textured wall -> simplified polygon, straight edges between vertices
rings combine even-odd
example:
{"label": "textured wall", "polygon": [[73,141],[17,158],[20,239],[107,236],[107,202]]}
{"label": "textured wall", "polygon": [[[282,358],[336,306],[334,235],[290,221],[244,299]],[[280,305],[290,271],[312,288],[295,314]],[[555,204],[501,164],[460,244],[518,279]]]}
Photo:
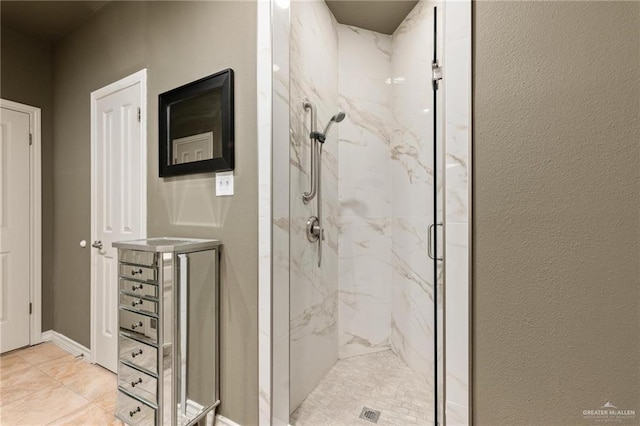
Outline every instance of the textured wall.
{"label": "textured wall", "polygon": [[47,331],[53,328],[53,285],[52,281],[53,261],[52,249],[53,239],[53,186],[52,182],[53,170],[52,119],[52,52],[50,42],[26,36],[3,25],[1,29],[1,65],[0,98],[41,108],[41,146],[42,168],[42,330]]}
{"label": "textured wall", "polygon": [[640,409],[640,144],[640,2],[476,2],[474,14],[474,165],[473,352],[473,416],[477,425],[543,424],[547,425],[592,424],[583,418],[582,410],[597,409],[609,400],[620,409]]}
{"label": "textured wall", "polygon": [[[249,2],[112,2],[54,46],[54,96],[55,146],[54,161],[55,215],[54,274],[55,292],[54,329],[87,346],[89,342],[90,252],[79,248],[78,241],[90,238],[90,122],[89,93],[143,68],[148,68],[148,236],[220,237],[224,245],[221,271],[221,413],[242,425],[257,424],[257,241],[256,48],[256,4]],[[160,93],[228,67],[235,69],[235,107],[236,151],[235,196],[216,198],[213,175],[197,175],[166,179],[158,178],[157,97]]]}

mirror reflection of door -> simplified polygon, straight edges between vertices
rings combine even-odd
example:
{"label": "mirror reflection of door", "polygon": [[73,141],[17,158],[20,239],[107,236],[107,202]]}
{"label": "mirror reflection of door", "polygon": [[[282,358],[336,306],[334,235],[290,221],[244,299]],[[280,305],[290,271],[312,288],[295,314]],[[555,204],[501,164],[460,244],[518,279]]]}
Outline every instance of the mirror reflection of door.
{"label": "mirror reflection of door", "polygon": [[213,158],[213,131],[204,133],[175,139],[172,140],[172,149],[173,157],[172,164],[181,164]]}
{"label": "mirror reflection of door", "polygon": [[169,130],[171,141],[170,148],[171,152],[167,159],[170,164],[182,164],[199,161],[207,160],[222,156],[222,95],[221,88],[218,87],[203,93],[177,102],[170,106],[170,117]]}

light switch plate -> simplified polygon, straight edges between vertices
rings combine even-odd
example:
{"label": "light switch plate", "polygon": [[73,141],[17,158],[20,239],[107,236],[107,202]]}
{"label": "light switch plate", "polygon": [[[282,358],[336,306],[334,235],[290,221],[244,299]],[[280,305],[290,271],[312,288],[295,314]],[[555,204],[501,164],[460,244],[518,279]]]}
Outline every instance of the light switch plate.
{"label": "light switch plate", "polygon": [[216,173],[216,196],[230,196],[234,194],[234,182],[233,171],[229,171],[225,172],[220,172]]}

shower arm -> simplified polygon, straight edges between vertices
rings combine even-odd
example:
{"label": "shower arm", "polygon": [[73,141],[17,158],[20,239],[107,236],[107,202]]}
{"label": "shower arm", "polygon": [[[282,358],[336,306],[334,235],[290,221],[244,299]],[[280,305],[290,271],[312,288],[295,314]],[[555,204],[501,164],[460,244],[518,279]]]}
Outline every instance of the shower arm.
{"label": "shower arm", "polygon": [[[312,136],[310,138],[311,151],[310,168],[310,191],[303,193],[302,197],[304,204],[308,204],[317,194],[318,179],[317,174],[318,165],[317,167],[317,140]],[[316,110],[314,104],[307,99],[302,100],[304,110],[310,110],[311,114],[310,131],[310,135],[317,134],[316,125]]]}

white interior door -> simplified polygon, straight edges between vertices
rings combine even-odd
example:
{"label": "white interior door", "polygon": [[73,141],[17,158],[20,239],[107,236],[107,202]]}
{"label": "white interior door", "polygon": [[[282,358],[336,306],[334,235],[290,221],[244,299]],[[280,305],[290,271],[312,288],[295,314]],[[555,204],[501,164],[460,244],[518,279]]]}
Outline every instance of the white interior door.
{"label": "white interior door", "polygon": [[137,239],[146,237],[146,148],[143,104],[146,94],[145,79],[134,79],[137,74],[92,93],[93,134],[92,139],[92,193],[93,207],[92,304],[93,308],[92,351],[94,362],[115,372],[117,367],[118,311],[118,266],[117,251],[111,244],[116,241]]}
{"label": "white interior door", "polygon": [[0,353],[29,345],[30,339],[29,305],[30,299],[30,267],[29,256],[30,224],[29,226],[30,208],[29,198],[30,192],[30,159],[29,150],[30,118],[27,113],[2,108],[0,115]]}

